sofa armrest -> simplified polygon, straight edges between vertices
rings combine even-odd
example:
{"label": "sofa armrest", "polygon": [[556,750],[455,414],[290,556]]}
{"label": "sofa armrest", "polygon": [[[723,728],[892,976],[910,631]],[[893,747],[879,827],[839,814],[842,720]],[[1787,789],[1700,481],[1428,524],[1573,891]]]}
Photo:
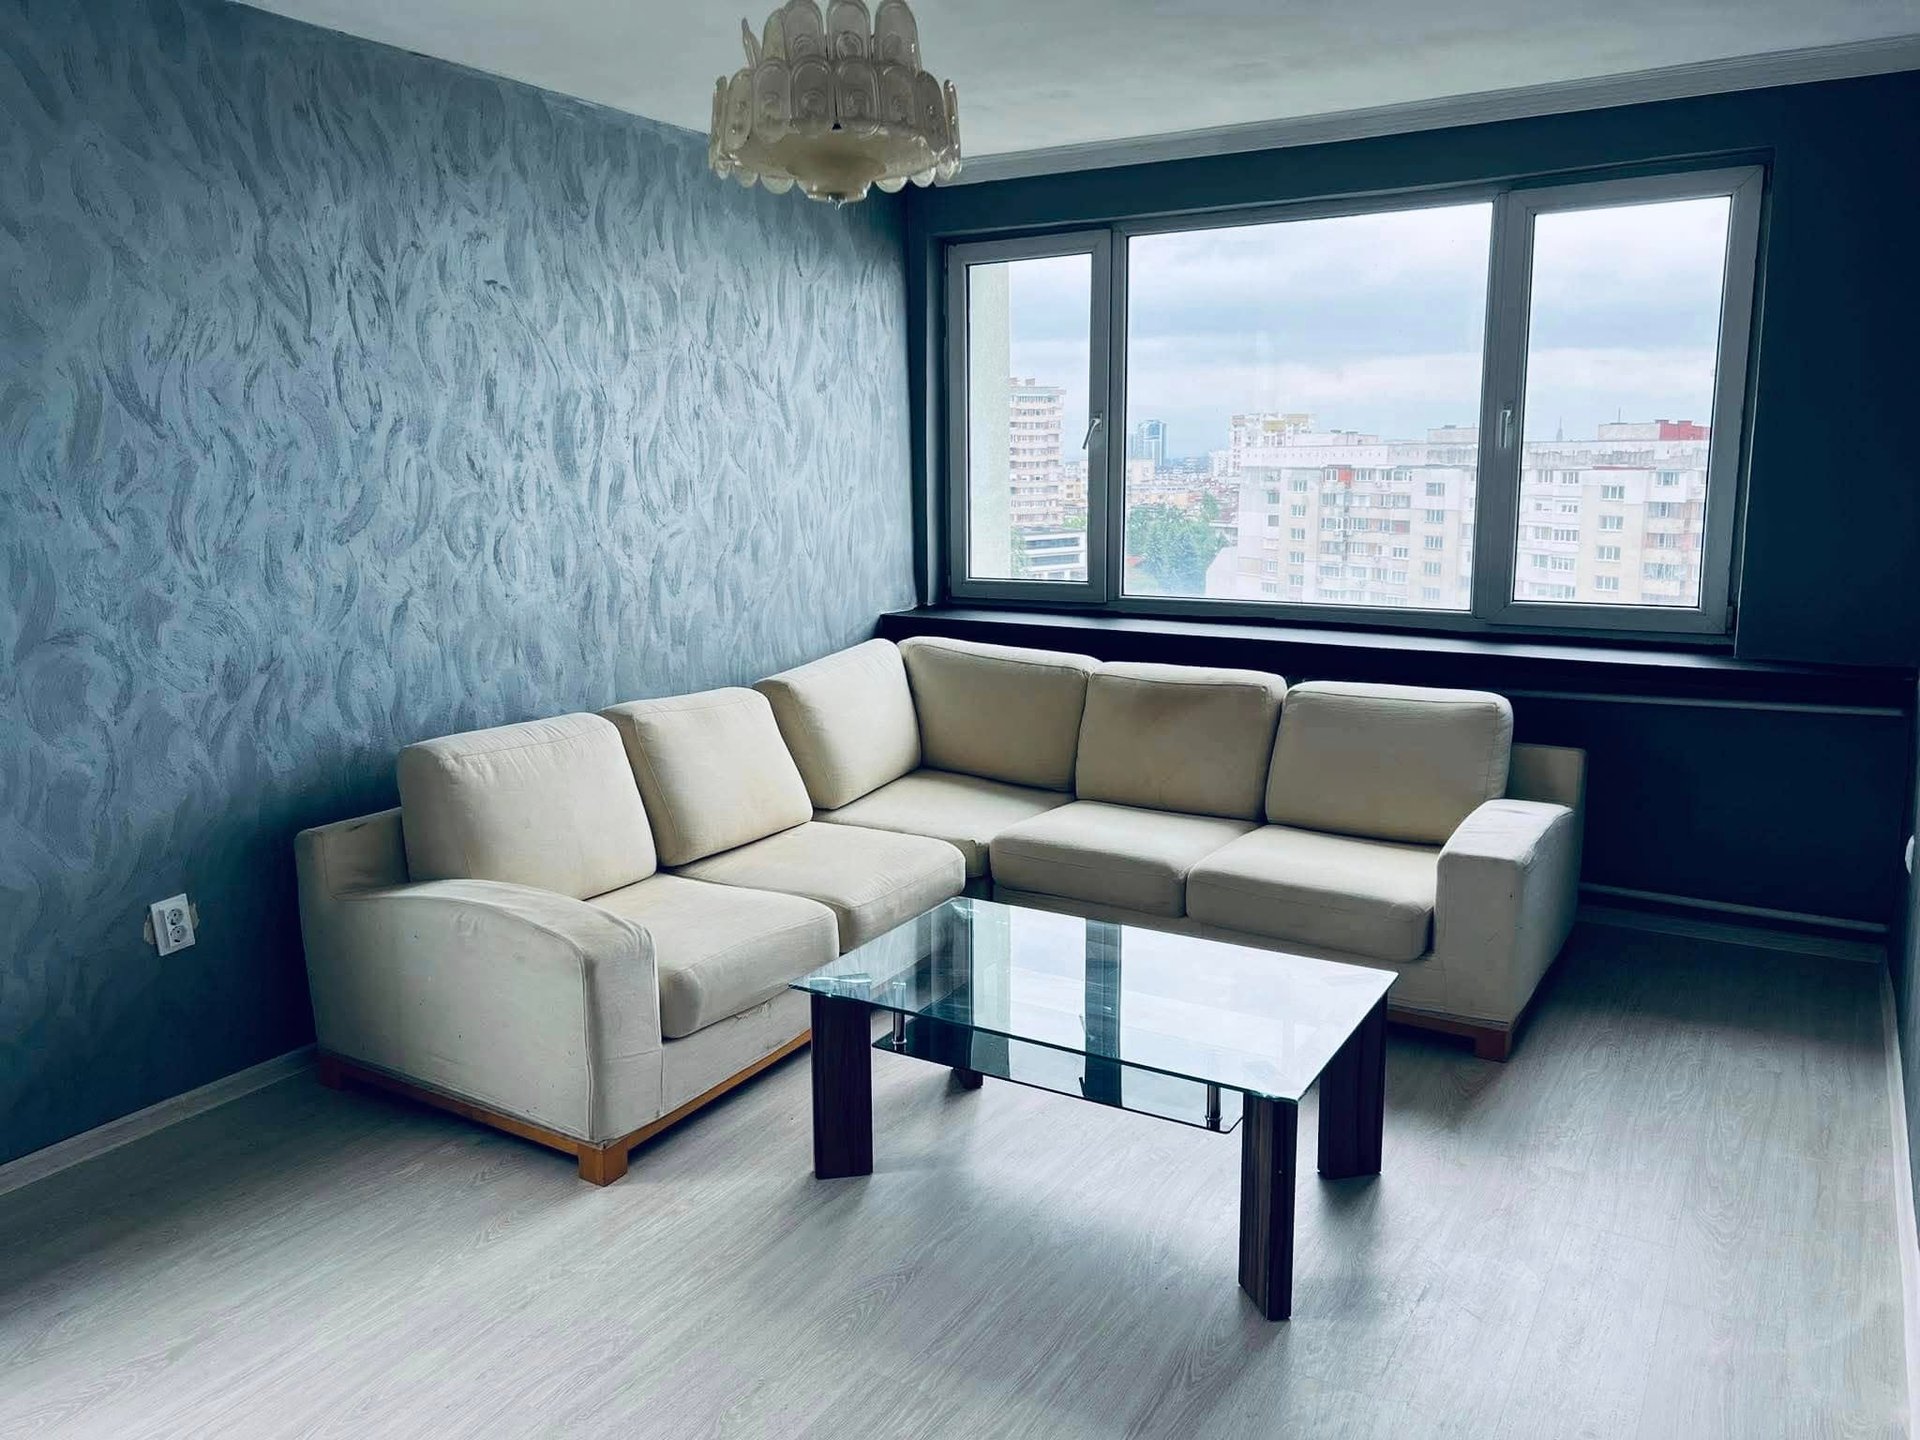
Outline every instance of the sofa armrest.
{"label": "sofa armrest", "polygon": [[1435,920],[1435,958],[1442,965],[1460,1017],[1508,1025],[1517,1020],[1570,932],[1576,907],[1580,848],[1579,812],[1565,805],[1497,798],[1480,805],[1457,828],[1440,853]]}
{"label": "sofa armrest", "polygon": [[598,1142],[626,1133],[659,1114],[661,1058],[657,976],[652,940],[644,928],[591,904],[544,890],[495,882],[454,880],[392,886],[330,887],[325,869],[301,854],[302,924],[318,1042],[322,1048],[577,1138]]}

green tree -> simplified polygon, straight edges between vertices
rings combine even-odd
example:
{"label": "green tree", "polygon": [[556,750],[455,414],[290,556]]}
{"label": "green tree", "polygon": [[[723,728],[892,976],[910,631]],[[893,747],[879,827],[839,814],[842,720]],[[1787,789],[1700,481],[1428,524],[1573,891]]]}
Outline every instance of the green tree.
{"label": "green tree", "polygon": [[1203,496],[1192,512],[1159,503],[1137,506],[1128,511],[1126,546],[1128,559],[1139,575],[1153,584],[1160,594],[1197,596],[1205,593],[1206,571],[1228,541],[1214,524],[1218,517],[1218,504],[1212,496]]}

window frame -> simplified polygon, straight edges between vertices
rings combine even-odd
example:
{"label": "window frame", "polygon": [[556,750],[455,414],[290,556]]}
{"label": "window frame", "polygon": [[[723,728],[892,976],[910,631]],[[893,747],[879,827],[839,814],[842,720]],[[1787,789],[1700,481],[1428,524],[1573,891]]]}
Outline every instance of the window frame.
{"label": "window frame", "polygon": [[[1496,221],[1483,396],[1473,610],[1490,628],[1725,637],[1734,620],[1736,519],[1745,495],[1746,413],[1765,166],[1747,165],[1588,181],[1518,186],[1505,197]],[[1535,220],[1542,214],[1723,196],[1730,198],[1708,460],[1706,504],[1701,542],[1701,594],[1697,608],[1514,599]],[[1497,545],[1481,545],[1481,536],[1510,536]]]}
{"label": "window frame", "polygon": [[[944,457],[946,529],[945,556],[948,593],[957,598],[1020,601],[1084,606],[1102,603],[1108,596],[1104,534],[1109,493],[1106,481],[1110,431],[1112,346],[1107,328],[1110,313],[1103,296],[1111,281],[1112,232],[1110,226],[947,245],[945,263],[946,448]],[[1086,542],[1087,579],[1082,582],[973,577],[970,572],[971,532],[969,517],[969,412],[965,379],[969,372],[968,270],[972,265],[1079,255],[1090,255],[1087,471],[1088,499]]]}
{"label": "window frame", "polygon": [[[1125,615],[1247,620],[1390,632],[1461,632],[1491,636],[1605,636],[1625,640],[1728,640],[1736,614],[1739,518],[1746,504],[1749,406],[1763,211],[1770,179],[1767,164],[1723,161],[1601,178],[1537,177],[1150,216],[1000,238],[950,240],[942,243],[943,291],[945,445],[938,468],[947,529],[943,542],[946,597]],[[1197,597],[1129,596],[1123,592],[1126,447],[1111,442],[1116,425],[1126,428],[1129,241],[1140,236],[1473,204],[1490,204],[1470,608],[1458,610]],[[1696,198],[1730,196],[1702,553],[1701,603],[1697,609],[1514,599],[1533,219],[1551,211]],[[966,497],[966,265],[1076,253],[1091,253],[1087,583],[969,579]],[[1502,433],[1502,410],[1511,411],[1511,436]]]}

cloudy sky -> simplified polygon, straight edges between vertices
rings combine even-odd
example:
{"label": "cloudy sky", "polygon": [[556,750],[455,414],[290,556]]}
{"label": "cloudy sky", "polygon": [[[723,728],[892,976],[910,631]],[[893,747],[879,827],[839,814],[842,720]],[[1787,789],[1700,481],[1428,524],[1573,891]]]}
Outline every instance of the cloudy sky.
{"label": "cloudy sky", "polygon": [[[1171,456],[1225,447],[1229,415],[1242,410],[1311,411],[1322,428],[1358,429],[1393,438],[1420,438],[1430,426],[1477,423],[1491,207],[1475,205],[1135,237],[1129,255],[1129,420],[1167,420]],[[1708,419],[1728,210],[1724,198],[1543,215],[1536,236],[1526,433],[1529,439],[1590,437],[1602,420]],[[1069,388],[1064,446],[1076,451],[1086,424],[1088,272],[1084,256],[1015,263],[1011,278],[1013,372]]]}

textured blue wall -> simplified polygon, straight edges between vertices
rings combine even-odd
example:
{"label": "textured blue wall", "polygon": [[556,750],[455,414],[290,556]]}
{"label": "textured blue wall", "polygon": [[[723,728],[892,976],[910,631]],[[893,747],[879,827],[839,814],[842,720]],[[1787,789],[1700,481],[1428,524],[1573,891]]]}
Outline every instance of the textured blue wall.
{"label": "textured blue wall", "polygon": [[[289,848],[296,828],[390,803],[393,752],[414,738],[748,678],[867,636],[878,611],[912,602],[902,246],[893,202],[833,210],[716,181],[694,136],[392,50],[203,0],[0,2],[0,1161],[298,1045],[310,1037]],[[139,937],[144,904],[184,888],[202,905],[200,945],[164,962]]]}

